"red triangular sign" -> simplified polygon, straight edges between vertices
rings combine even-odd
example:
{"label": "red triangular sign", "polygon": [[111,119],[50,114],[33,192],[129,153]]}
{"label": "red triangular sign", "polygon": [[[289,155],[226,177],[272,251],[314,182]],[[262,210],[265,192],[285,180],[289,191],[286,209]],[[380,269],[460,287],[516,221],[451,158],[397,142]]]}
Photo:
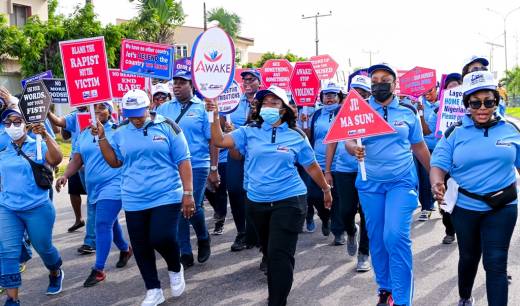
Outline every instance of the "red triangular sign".
{"label": "red triangular sign", "polygon": [[334,120],[324,140],[324,143],[329,143],[352,139],[364,138],[372,136],[395,133],[395,130],[375,111],[368,104],[359,94],[356,90],[351,90]]}

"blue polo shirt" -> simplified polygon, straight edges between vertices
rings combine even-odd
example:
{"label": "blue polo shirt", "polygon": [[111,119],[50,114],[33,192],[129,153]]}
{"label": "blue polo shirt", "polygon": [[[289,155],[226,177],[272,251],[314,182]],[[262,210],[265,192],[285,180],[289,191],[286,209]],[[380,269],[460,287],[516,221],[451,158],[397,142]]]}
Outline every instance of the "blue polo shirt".
{"label": "blue polo shirt", "polygon": [[[211,129],[207,113],[203,102],[198,98],[195,95],[191,100],[192,105],[183,116],[178,123],[182,130],[187,140],[191,157],[192,168],[210,168],[210,147],[209,143],[211,136]],[[183,104],[176,100],[172,100],[165,103],[157,108],[156,113],[169,118],[174,122],[181,112]]]}
{"label": "blue polo shirt", "polygon": [[10,137],[9,136],[5,131],[5,128],[3,124],[0,124],[0,151],[7,147],[11,141]]}
{"label": "blue polo shirt", "polygon": [[[318,116],[318,117],[309,121],[310,123],[314,122],[314,136],[313,134],[314,141],[313,146],[316,157],[316,159],[322,170],[326,169],[325,168],[326,162],[326,155],[327,145],[323,143],[326,136],[335,117],[334,111],[330,112],[324,108],[323,108],[313,114]],[[337,156],[337,150],[332,164],[330,169],[335,169],[336,165]]]}
{"label": "blue polo shirt", "polygon": [[[181,129],[174,122],[170,125],[163,116],[157,114],[153,123],[149,121],[141,128],[137,128],[131,123],[124,124],[117,129],[112,137],[112,146],[118,159],[123,163],[122,168],[121,194],[124,211],[138,211],[168,204],[179,204],[182,199],[183,189],[178,166],[182,161],[191,159],[186,139]],[[145,126],[148,126],[146,136],[144,134]]]}
{"label": "blue polo shirt", "polygon": [[[35,182],[32,169],[29,162],[21,155],[19,155],[13,145],[10,142],[4,149],[0,151],[0,174],[1,180],[0,205],[12,210],[19,211],[29,210],[45,204],[49,203],[49,190],[42,189]],[[28,157],[37,163],[43,164],[44,160],[38,161],[36,158],[36,141],[32,138],[27,136],[21,148]],[[47,148],[45,142],[42,142],[42,155],[46,156]]]}
{"label": "blue polo shirt", "polygon": [[[436,127],[437,125],[438,115],[440,111],[438,108],[436,113],[434,110],[427,118],[425,117],[427,124],[433,135],[435,136]],[[439,140],[440,139],[436,137],[438,143]]]}
{"label": "blue polo shirt", "polygon": [[331,168],[332,171],[340,172],[345,173],[351,173],[358,172],[358,162],[356,158],[347,151],[345,145],[345,141],[341,141],[343,142],[338,142],[337,149],[335,154],[336,158],[335,168]]}
{"label": "blue polo shirt", "polygon": [[425,121],[428,125],[432,133],[424,136],[424,140],[429,150],[433,150],[438,142],[438,138],[435,137],[435,126],[432,131],[432,127],[428,124],[428,121],[431,115],[434,114],[434,110],[438,108],[439,106],[439,102],[437,101],[433,103],[430,102],[423,97],[421,97],[422,102],[424,110],[423,111],[423,116]]}
{"label": "blue polo shirt", "polygon": [[[53,139],[56,139],[55,134],[52,128],[52,126],[48,118],[44,122],[44,126],[46,130],[48,135]],[[29,133],[27,134],[33,138],[34,138],[37,136],[31,131],[27,132]]]}
{"label": "blue polo shirt", "polygon": [[[121,200],[121,168],[114,168],[110,167],[103,157],[99,145],[99,141],[94,141],[94,138],[91,134],[91,129],[87,128],[80,133],[77,139],[76,144],[72,151],[74,153],[79,153],[83,161],[85,168],[85,181],[88,197],[89,204],[94,204],[101,200]],[[115,126],[112,122],[108,121],[104,125],[106,140],[113,145],[113,136],[115,132]]]}
{"label": "blue polo shirt", "polygon": [[251,107],[246,95],[242,94],[239,104],[237,108],[234,112],[230,114],[231,120],[236,129],[237,128],[246,124],[250,111]]}
{"label": "blue polo shirt", "polygon": [[[450,174],[453,179],[463,188],[470,192],[481,195],[500,190],[515,182],[515,167],[520,169],[520,133],[512,123],[502,120],[487,130],[487,137],[484,129],[476,127],[472,119],[468,116],[464,116],[460,125],[455,127],[448,137],[443,136],[434,150],[431,161],[431,167],[437,167]],[[462,208],[477,211],[487,211],[491,209],[487,204],[459,193],[456,205]],[[511,204],[517,204],[516,200]]]}
{"label": "blue polo shirt", "polygon": [[65,120],[66,122],[64,130],[65,130],[71,133],[71,146],[74,147],[76,143],[77,138],[80,134],[80,130],[76,114],[79,112],[76,110],[65,116]]}
{"label": "blue polo shirt", "polygon": [[272,202],[308,193],[306,187],[298,174],[295,164],[297,162],[304,167],[308,167],[316,161],[313,151],[306,137],[302,136],[299,132],[289,128],[286,122],[275,128],[264,122],[261,126],[249,126],[241,127],[230,133],[234,141],[236,149],[245,154],[245,172],[248,173],[247,180],[247,198],[255,202]]}
{"label": "blue polo shirt", "polygon": [[[411,145],[419,143],[423,141],[423,134],[421,124],[418,117],[410,107],[400,105],[398,98],[394,97],[394,100],[388,105],[384,107],[380,104],[376,102],[374,98],[370,96],[369,105],[384,118],[385,108],[387,113],[387,122],[392,126],[396,133],[370,137],[361,139],[366,151],[365,165],[367,174],[367,179],[371,181],[382,182],[394,181],[409,173],[414,166]],[[357,176],[359,181],[361,176]]]}

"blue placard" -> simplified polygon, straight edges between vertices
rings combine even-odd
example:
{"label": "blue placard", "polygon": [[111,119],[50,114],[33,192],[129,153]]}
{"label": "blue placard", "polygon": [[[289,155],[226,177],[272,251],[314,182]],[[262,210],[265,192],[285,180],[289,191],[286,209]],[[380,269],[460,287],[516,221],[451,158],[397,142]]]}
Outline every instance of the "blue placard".
{"label": "blue placard", "polygon": [[171,80],[173,76],[174,60],[174,51],[173,46],[169,46],[152,43],[130,40],[124,40],[122,43],[121,58],[121,70],[125,73],[134,74],[157,79]]}
{"label": "blue placard", "polygon": [[53,78],[53,75],[51,70],[49,70],[32,76],[22,80],[21,83],[23,89],[24,89],[27,83],[44,79],[49,79]]}

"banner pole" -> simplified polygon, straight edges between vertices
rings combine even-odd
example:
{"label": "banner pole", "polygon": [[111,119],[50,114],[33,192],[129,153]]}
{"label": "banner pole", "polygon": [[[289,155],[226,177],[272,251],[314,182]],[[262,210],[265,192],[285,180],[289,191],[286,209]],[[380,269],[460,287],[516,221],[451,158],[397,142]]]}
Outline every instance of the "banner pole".
{"label": "banner pole", "polygon": [[[359,162],[361,172],[362,180],[365,181],[367,180],[366,170],[365,165],[365,161],[363,160]],[[357,145],[361,147],[362,146],[362,142],[360,138],[358,138],[357,140],[356,138]]]}

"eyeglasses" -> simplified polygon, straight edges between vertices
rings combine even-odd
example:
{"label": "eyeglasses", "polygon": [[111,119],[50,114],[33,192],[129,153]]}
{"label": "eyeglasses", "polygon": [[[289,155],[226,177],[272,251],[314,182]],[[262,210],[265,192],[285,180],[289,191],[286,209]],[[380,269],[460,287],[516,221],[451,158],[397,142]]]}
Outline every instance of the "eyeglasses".
{"label": "eyeglasses", "polygon": [[157,99],[161,99],[163,100],[167,98],[167,95],[163,94],[157,94],[152,98]]}
{"label": "eyeglasses", "polygon": [[23,122],[20,120],[13,121],[9,120],[5,120],[4,122],[3,120],[3,125],[7,128],[8,128],[12,125],[10,124],[14,124],[15,127],[20,127]]}
{"label": "eyeglasses", "polygon": [[496,106],[496,100],[494,99],[486,99],[488,100],[481,101],[479,100],[469,101],[469,104],[470,108],[475,109],[475,110],[480,109],[483,104],[485,108],[494,108],[492,107]]}

